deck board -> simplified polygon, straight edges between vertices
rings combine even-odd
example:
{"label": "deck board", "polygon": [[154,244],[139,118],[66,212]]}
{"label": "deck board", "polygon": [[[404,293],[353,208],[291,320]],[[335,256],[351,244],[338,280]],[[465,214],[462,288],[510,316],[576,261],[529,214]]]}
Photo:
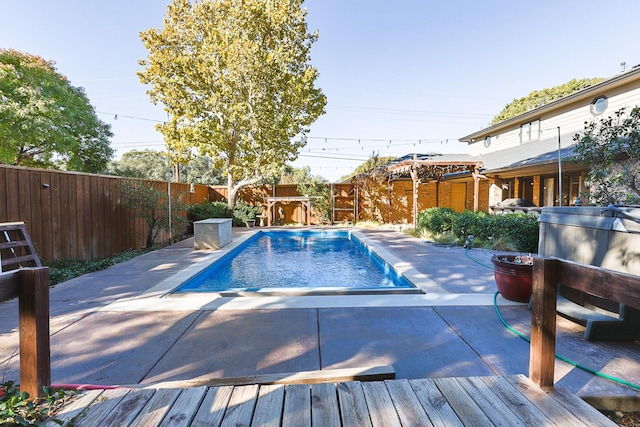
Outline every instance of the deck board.
{"label": "deck board", "polygon": [[366,401],[361,383],[356,381],[351,381],[338,384],[338,393],[340,404],[340,409],[342,424],[345,427],[372,427],[371,421],[368,410]]}
{"label": "deck board", "polygon": [[311,405],[311,397],[309,385],[303,384],[294,384],[286,387],[286,396],[282,421],[282,427],[311,427],[311,414],[309,409]]}
{"label": "deck board", "polygon": [[212,387],[208,390],[202,403],[198,409],[192,422],[190,427],[196,427],[219,426],[221,423],[227,407],[229,403],[233,388],[229,386],[224,386],[220,387]]}
{"label": "deck board", "polygon": [[191,421],[202,401],[207,391],[207,387],[203,386],[185,389],[184,388],[169,411],[160,424],[160,427],[187,427],[190,425]]}
{"label": "deck board", "polygon": [[422,408],[422,406],[408,380],[387,381],[385,384],[388,390],[394,406],[397,410],[398,416],[403,426],[429,426],[433,425],[427,414]]}
{"label": "deck board", "polygon": [[160,424],[172,407],[179,395],[181,390],[177,389],[158,389],[150,398],[132,423],[132,425],[143,427],[155,427]]}
{"label": "deck board", "polygon": [[252,421],[252,426],[276,427],[280,426],[284,403],[284,386],[280,384],[278,385],[267,385],[260,387],[258,400]]}
{"label": "deck board", "polygon": [[75,423],[76,426],[83,427],[89,427],[99,425],[101,425],[102,422],[108,415],[120,402],[129,392],[129,390],[123,389],[115,389],[113,390],[107,390],[101,393],[97,399],[93,403],[90,407],[90,411],[83,417],[79,417]]}
{"label": "deck board", "polygon": [[448,402],[440,392],[433,381],[428,379],[414,380],[409,382],[415,392],[418,399],[434,426],[440,426],[463,427],[462,423],[453,410]]}
{"label": "deck board", "polygon": [[259,389],[259,385],[246,385],[244,386],[234,387],[221,426],[224,427],[249,427],[251,424],[251,420],[257,400]]}
{"label": "deck board", "polygon": [[327,383],[323,383],[312,386],[311,393],[311,415],[312,425],[317,426],[333,426],[340,425],[340,418],[335,384]]}
{"label": "deck board", "polygon": [[616,426],[611,421],[580,399],[564,391],[553,390],[545,393],[524,375],[508,376],[375,381],[369,382],[350,381],[340,383],[249,385],[161,389],[108,390],[103,392],[90,392],[72,399],[59,414],[78,415],[76,425],[117,426],[121,425],[174,426],[302,426],[320,425],[343,426],[369,426],[434,425],[438,426],[483,425],[587,425]]}

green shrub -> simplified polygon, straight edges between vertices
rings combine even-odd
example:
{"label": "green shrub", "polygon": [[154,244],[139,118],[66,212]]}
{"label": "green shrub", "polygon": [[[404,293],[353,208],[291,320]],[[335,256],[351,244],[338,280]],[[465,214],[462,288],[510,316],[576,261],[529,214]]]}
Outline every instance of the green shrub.
{"label": "green shrub", "polygon": [[[65,391],[60,388],[43,387],[44,396],[36,399],[32,399],[27,392],[21,392],[18,385],[13,381],[0,382],[0,426],[44,426],[46,421],[54,412],[59,410],[64,403],[68,402],[71,397],[78,393],[75,391]],[[50,421],[59,425],[73,425],[75,418],[65,424],[64,421],[54,418]]]}
{"label": "green shrub", "polygon": [[246,204],[243,200],[238,200],[233,210],[233,224],[237,226],[244,226],[247,220],[255,220],[256,216],[262,214],[262,206],[255,206]]}
{"label": "green shrub", "polygon": [[193,218],[194,221],[197,221],[212,218],[233,218],[233,211],[231,210],[226,202],[221,202],[215,201],[213,202],[207,202],[200,204],[191,205],[189,208],[189,212]]}
{"label": "green shrub", "polygon": [[465,211],[456,215],[453,224],[452,231],[459,239],[466,240],[468,235],[472,235],[477,239],[486,240],[491,234],[489,230],[490,215],[485,212]]}
{"label": "green shrub", "polygon": [[66,260],[57,260],[49,262],[49,278],[50,286],[52,286],[88,273],[102,270],[114,265],[128,260],[142,254],[150,251],[152,249],[143,249],[139,250],[128,250],[112,257],[93,260],[70,259]]}
{"label": "green shrub", "polygon": [[418,227],[423,228],[435,234],[450,232],[452,229],[454,220],[457,214],[453,209],[444,207],[443,208],[437,207],[427,209],[421,212],[418,217]]}
{"label": "green shrub", "polygon": [[538,246],[539,232],[538,217],[522,213],[512,213],[514,214],[496,215],[491,216],[491,223],[489,227],[493,238],[503,237],[509,239],[517,247],[517,251],[533,253],[537,253]]}
{"label": "green shrub", "polygon": [[492,215],[486,212],[478,212],[466,211],[462,213],[457,213],[448,208],[430,208],[420,213],[418,221],[419,228],[425,229],[434,235],[445,234],[453,234],[459,242],[465,242],[469,235],[474,235],[474,245],[497,250],[536,253],[538,244],[538,221],[536,216],[519,213],[500,215]]}

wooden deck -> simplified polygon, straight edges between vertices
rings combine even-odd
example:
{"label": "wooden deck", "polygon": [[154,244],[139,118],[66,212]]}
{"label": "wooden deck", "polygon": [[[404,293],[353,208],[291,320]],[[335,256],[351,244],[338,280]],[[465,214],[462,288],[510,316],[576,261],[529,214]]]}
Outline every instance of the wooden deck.
{"label": "wooden deck", "polygon": [[397,380],[364,382],[354,381],[334,383],[218,386],[214,387],[118,389],[86,392],[71,400],[56,417],[63,420],[75,419],[75,426],[298,426],[397,426],[462,425],[485,426],[495,425],[524,426],[564,425],[616,426],[610,420],[580,399],[556,387],[546,394],[524,375],[506,376]]}

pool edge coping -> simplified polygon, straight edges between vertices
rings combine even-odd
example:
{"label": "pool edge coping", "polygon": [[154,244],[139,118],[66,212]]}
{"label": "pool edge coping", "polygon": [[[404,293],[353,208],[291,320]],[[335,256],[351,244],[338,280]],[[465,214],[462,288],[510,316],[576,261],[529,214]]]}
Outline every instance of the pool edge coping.
{"label": "pool edge coping", "polygon": [[[379,245],[372,239],[357,229],[344,227],[350,232],[369,250],[374,253],[416,287],[416,292],[401,294],[363,291],[345,295],[338,292],[327,294],[293,295],[284,293],[277,295],[270,295],[255,293],[251,295],[223,296],[217,293],[190,293],[184,296],[175,296],[171,293],[184,281],[197,274],[213,262],[223,257],[263,230],[252,230],[233,237],[231,243],[217,250],[197,250],[207,254],[201,259],[173,274],[151,288],[135,296],[119,299],[103,307],[98,311],[162,311],[205,310],[252,308],[283,308],[300,307],[305,308],[374,306],[407,306],[493,305],[493,294],[456,294],[448,292],[424,274],[419,272],[411,263],[402,260]],[[510,305],[515,303],[500,297],[500,305]],[[303,227],[299,229],[321,229],[318,227]],[[237,305],[233,300],[245,301]],[[266,229],[270,231],[279,231],[279,229]],[[334,301],[339,298],[343,300]]]}

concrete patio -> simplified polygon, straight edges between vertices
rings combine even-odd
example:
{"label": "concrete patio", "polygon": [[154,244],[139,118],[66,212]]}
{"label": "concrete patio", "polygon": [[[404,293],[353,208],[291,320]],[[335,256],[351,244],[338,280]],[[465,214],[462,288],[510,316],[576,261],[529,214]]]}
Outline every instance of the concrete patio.
{"label": "concrete patio", "polygon": [[[212,255],[210,251],[194,251],[192,239],[144,255],[102,271],[85,275],[56,286],[50,292],[52,380],[58,384],[81,383],[111,385],[243,376],[262,374],[383,365],[393,365],[399,379],[528,374],[529,345],[502,326],[492,305],[495,288],[492,271],[481,264],[489,265],[492,252],[474,249],[467,256],[463,248],[438,246],[389,230],[359,230],[376,248],[395,260],[421,283],[425,295],[297,296],[154,298],[144,297],[168,278]],[[589,342],[582,339],[583,327],[559,318],[557,353],[578,363],[636,384],[640,384],[640,347],[637,342]],[[640,392],[595,376],[561,361],[556,361],[556,384],[595,403],[622,396],[639,402]],[[0,380],[19,379],[18,362],[17,300],[0,303]],[[526,305],[515,304],[497,297],[502,316],[514,327],[527,335],[530,327],[530,313]],[[234,239],[242,239],[248,230],[234,230]]]}

